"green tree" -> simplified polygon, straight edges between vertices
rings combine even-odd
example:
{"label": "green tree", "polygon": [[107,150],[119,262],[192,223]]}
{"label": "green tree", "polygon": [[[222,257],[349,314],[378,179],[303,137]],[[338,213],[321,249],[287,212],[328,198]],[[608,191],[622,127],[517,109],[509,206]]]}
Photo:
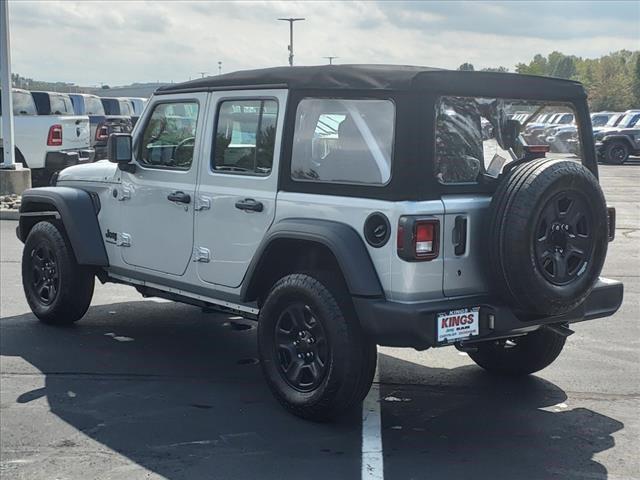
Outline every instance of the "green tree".
{"label": "green tree", "polygon": [[473,64],[466,62],[465,62],[458,67],[458,70],[463,71],[473,71],[475,70]]}

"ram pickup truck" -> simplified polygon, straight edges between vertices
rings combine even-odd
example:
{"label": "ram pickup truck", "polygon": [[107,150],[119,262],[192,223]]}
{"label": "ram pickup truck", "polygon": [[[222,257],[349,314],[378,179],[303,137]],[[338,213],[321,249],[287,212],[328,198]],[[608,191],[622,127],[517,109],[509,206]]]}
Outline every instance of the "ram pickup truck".
{"label": "ram pickup truck", "polygon": [[[56,172],[69,166],[90,161],[93,155],[93,151],[89,144],[89,122],[87,117],[76,116],[69,112],[70,106],[64,103],[70,101],[66,95],[61,98],[61,94],[50,94],[54,97],[51,103],[44,96],[49,92],[33,92],[40,93],[40,101],[44,110],[46,102],[55,109],[56,114],[39,114],[35,98],[29,91],[13,88],[14,131],[16,155],[16,161],[31,169],[32,183],[35,186],[47,185],[52,175]],[[0,116],[0,125],[3,120]]]}
{"label": "ram pickup truck", "polygon": [[140,97],[129,97],[128,99],[131,104],[133,111],[131,118],[132,123],[134,126],[141,115],[148,101],[148,99]]}
{"label": "ram pickup truck", "polygon": [[88,94],[69,94],[74,110],[77,115],[88,115],[90,124],[90,142],[95,151],[95,159],[105,159],[107,152],[107,141],[111,133],[129,133],[132,129],[132,121],[130,117],[119,115],[107,115],[99,96]]}

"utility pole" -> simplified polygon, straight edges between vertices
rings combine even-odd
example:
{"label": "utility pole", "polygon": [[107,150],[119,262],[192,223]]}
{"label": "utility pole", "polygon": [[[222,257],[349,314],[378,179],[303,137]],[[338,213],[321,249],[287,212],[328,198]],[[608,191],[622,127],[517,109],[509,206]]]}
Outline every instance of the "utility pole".
{"label": "utility pole", "polygon": [[222,72],[222,61],[218,61],[217,64],[218,62],[218,74],[219,76]]}
{"label": "utility pole", "polygon": [[331,65],[333,64],[333,60],[338,58],[340,57],[334,56],[324,56],[326,57],[322,57],[329,60],[329,64]]}
{"label": "utility pole", "polygon": [[289,55],[289,66],[293,66],[294,51],[293,48],[293,23],[297,21],[304,21],[306,18],[277,18],[281,21],[285,21],[289,22],[290,32],[290,43],[288,47]]}
{"label": "utility pole", "polygon": [[204,78],[205,76],[208,72],[196,72],[200,74],[201,74],[201,78]]}
{"label": "utility pole", "polygon": [[14,144],[14,132],[12,92],[11,64],[10,51],[10,40],[8,10],[8,2],[5,0],[0,0],[0,66],[1,76],[0,76],[2,108],[2,135],[3,157],[0,161],[0,168],[5,169],[15,169]]}

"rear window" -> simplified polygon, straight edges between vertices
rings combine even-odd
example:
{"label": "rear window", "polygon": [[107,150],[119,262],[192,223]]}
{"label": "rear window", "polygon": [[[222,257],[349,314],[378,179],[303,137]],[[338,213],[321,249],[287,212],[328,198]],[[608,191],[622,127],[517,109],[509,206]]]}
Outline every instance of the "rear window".
{"label": "rear window", "polygon": [[[558,156],[577,160],[581,159],[578,127],[573,125],[575,116],[570,105],[540,101],[512,100],[476,97],[440,97],[436,107],[436,127],[435,175],[441,184],[460,184],[477,183],[484,174],[494,177],[498,176],[506,164],[523,156],[527,145],[549,145],[547,157]],[[542,114],[552,114],[546,123],[534,122]]]}
{"label": "rear window", "polygon": [[99,98],[91,96],[84,97],[85,109],[85,113],[88,115],[104,115],[105,113],[104,108]]}
{"label": "rear window", "polygon": [[384,185],[390,181],[395,118],[395,105],[391,100],[368,99],[326,99],[308,98],[302,100],[297,107],[291,166],[291,177],[297,181],[324,182],[354,184]]}
{"label": "rear window", "polygon": [[119,104],[117,99],[109,98],[101,98],[101,102],[103,105],[106,115],[120,115],[119,108]]}
{"label": "rear window", "polygon": [[131,104],[126,100],[121,100],[119,101],[120,107],[120,114],[122,115],[129,116],[133,115],[133,112]]}
{"label": "rear window", "polygon": [[68,96],[64,95],[50,95],[50,111],[52,115],[73,115],[75,114],[71,100]]}
{"label": "rear window", "polygon": [[[16,92],[12,92],[13,111],[14,115],[37,115],[37,112],[34,100],[30,93],[26,92]],[[1,102],[0,104],[0,112],[1,110]]]}

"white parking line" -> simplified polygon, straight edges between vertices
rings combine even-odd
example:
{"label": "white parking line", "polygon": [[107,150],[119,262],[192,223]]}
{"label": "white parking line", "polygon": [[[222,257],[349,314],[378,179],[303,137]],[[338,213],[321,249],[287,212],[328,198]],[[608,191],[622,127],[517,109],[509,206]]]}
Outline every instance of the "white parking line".
{"label": "white parking line", "polygon": [[362,465],[361,476],[362,480],[384,480],[383,459],[383,452],[381,430],[380,395],[379,375],[377,370],[371,388],[363,403],[362,418]]}

